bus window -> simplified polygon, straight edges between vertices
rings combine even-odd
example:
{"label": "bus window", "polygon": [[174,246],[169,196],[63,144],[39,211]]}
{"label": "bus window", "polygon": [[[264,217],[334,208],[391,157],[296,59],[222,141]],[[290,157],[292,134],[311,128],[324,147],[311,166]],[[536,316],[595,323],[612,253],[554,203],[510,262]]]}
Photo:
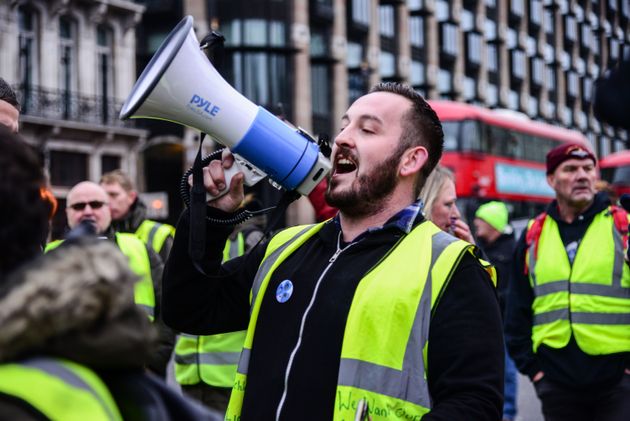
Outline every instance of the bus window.
{"label": "bus window", "polygon": [[454,151],[458,150],[458,130],[460,126],[460,123],[456,121],[442,121],[442,125],[444,136],[444,151]]}
{"label": "bus window", "polygon": [[462,151],[466,151],[483,152],[481,141],[480,128],[478,122],[473,120],[464,120],[461,125],[461,147]]}

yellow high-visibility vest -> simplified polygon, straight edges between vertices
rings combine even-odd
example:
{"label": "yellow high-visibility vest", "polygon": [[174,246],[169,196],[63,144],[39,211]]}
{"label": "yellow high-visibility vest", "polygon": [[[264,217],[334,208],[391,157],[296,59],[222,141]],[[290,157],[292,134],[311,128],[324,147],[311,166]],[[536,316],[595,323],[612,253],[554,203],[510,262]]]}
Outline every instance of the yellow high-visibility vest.
{"label": "yellow high-visibility vest", "polygon": [[[360,401],[368,401],[372,420],[397,419],[419,419],[432,408],[426,378],[428,339],[431,313],[452,273],[465,253],[473,251],[474,246],[445,233],[432,223],[427,221],[414,228],[373,268],[361,279],[355,292],[346,323],[343,341],[334,409],[334,420],[353,420]],[[268,247],[251,290],[252,311],[246,338],[225,420],[239,420],[246,388],[248,365],[261,304],[274,270],[322,227],[324,223],[315,225],[289,228],[274,236]],[[489,270],[490,275],[496,285],[494,270]]]}
{"label": "yellow high-visibility vest", "polygon": [[538,239],[530,244],[526,254],[530,285],[534,291],[532,340],[534,353],[542,343],[551,348],[559,349],[567,346],[572,334],[583,352],[592,355],[601,355],[630,351],[630,269],[624,261],[624,247],[621,235],[615,225],[610,210],[606,209],[596,215],[581,240],[572,265],[569,260],[555,220],[547,215]]}

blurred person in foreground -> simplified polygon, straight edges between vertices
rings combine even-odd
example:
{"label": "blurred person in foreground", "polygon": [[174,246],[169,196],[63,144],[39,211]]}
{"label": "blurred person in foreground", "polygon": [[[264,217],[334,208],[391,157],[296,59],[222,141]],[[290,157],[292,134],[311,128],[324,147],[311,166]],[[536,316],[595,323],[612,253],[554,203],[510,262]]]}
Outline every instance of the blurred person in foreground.
{"label": "blurred person in foreground", "polygon": [[626,421],[630,413],[630,286],[630,268],[624,260],[624,238],[627,234],[628,214],[621,208],[611,205],[605,193],[595,193],[596,157],[582,145],[567,143],[552,149],[546,156],[547,183],[555,190],[555,199],[542,214],[532,220],[516,246],[514,280],[509,290],[507,310],[506,338],[510,354],[520,371],[530,377],[541,400],[545,420],[598,421]]}
{"label": "blurred person in foreground", "polygon": [[[102,187],[95,183],[88,181],[83,181],[74,186],[68,193],[66,211],[68,226],[72,229],[77,229],[81,226],[116,245],[128,259],[130,267],[140,278],[134,289],[134,296],[136,304],[146,312],[150,320],[155,322],[159,332],[159,342],[146,365],[155,373],[162,377],[166,377],[166,370],[175,341],[175,336],[171,329],[167,328],[161,320],[160,299],[163,263],[160,257],[133,234],[117,233],[112,229],[108,195]],[[47,252],[54,249],[62,244],[63,240],[57,240],[48,244],[46,248]]]}
{"label": "blurred person in foreground", "polygon": [[[417,198],[422,185],[442,154],[443,132],[436,114],[417,92],[402,84],[388,83],[376,85],[369,93],[355,101],[342,118],[343,128],[333,143],[333,169],[325,200],[340,211],[333,219],[313,225],[284,229],[243,256],[221,264],[223,246],[233,227],[207,223],[207,260],[202,264],[205,274],[197,272],[188,254],[189,213],[185,210],[178,224],[173,248],[165,269],[163,302],[164,319],[172,328],[198,334],[211,334],[247,329],[245,342],[225,419],[329,420],[334,419],[386,419],[394,417],[426,420],[500,420],[502,407],[503,347],[499,309],[491,276],[473,254],[474,246],[452,237],[424,218]],[[243,199],[243,175],[237,172],[229,187],[229,193],[208,203],[208,213],[214,217],[230,217]],[[234,160],[226,153],[222,162],[214,161],[203,171],[207,191],[214,194],[225,185],[223,168],[229,168]]]}
{"label": "blurred person in foreground", "polygon": [[153,376],[144,374],[143,365],[155,339],[155,334],[143,311],[133,303],[133,286],[138,278],[128,267],[125,257],[111,243],[84,238],[72,241],[48,255],[43,255],[41,245],[47,235],[50,203],[41,199],[40,190],[46,180],[36,157],[21,138],[0,127],[0,248],[0,381],[0,418],[10,420],[138,420],[142,419],[181,420],[213,419],[206,411],[179,397]]}
{"label": "blurred person in foreground", "polygon": [[420,194],[424,207],[425,218],[431,221],[441,229],[469,243],[474,244],[474,240],[469,226],[462,220],[461,215],[456,203],[457,198],[455,184],[455,177],[451,170],[438,164],[429,176]]}
{"label": "blurred person in foreground", "polygon": [[14,91],[4,79],[0,78],[0,125],[6,126],[11,132],[16,133],[18,132],[19,124],[19,116],[21,107]]}
{"label": "blurred person in foreground", "polygon": [[[497,273],[497,290],[503,321],[505,318],[505,304],[508,289],[512,282],[513,260],[515,245],[514,233],[509,221],[508,209],[504,203],[497,201],[491,201],[480,206],[475,213],[473,222],[477,244],[490,262],[495,266]],[[506,352],[505,361],[505,375],[503,419],[509,421],[515,420],[517,412],[517,372],[514,362]]]}
{"label": "blurred person in foreground", "polygon": [[115,232],[130,233],[134,234],[155,251],[165,263],[171,248],[175,228],[170,225],[147,219],[147,207],[140,199],[129,176],[121,170],[115,170],[102,175],[100,182],[101,187],[106,191],[109,197],[109,206],[112,220],[111,225]]}

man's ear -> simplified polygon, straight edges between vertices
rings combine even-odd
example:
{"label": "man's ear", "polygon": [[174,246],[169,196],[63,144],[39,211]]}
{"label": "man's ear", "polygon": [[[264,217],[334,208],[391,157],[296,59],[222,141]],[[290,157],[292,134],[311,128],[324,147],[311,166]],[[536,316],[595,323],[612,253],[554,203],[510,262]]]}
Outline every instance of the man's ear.
{"label": "man's ear", "polygon": [[419,172],[424,166],[428,159],[428,153],[425,147],[417,146],[406,150],[403,154],[401,158],[399,172],[400,176],[406,176],[413,175]]}
{"label": "man's ear", "polygon": [[128,196],[129,196],[133,204],[134,201],[135,202],[138,196],[138,195],[137,191],[133,190],[132,190],[128,192]]}
{"label": "man's ear", "polygon": [[549,186],[553,189],[554,189],[554,175],[552,174],[548,174],[547,176],[546,174],[546,179]]}

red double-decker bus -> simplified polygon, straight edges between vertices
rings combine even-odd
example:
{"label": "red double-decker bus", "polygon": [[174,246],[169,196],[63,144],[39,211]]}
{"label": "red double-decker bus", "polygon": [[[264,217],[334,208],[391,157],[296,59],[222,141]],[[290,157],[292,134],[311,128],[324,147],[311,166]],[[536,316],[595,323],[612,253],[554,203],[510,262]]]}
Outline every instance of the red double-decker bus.
{"label": "red double-decker bus", "polygon": [[630,150],[625,150],[608,155],[600,160],[599,164],[601,173],[601,178],[609,183],[617,196],[621,196],[623,194],[630,194]]}
{"label": "red double-decker bus", "polygon": [[589,141],[582,133],[532,120],[523,114],[507,110],[493,110],[458,102],[431,100],[430,104],[442,121],[444,133],[444,152],[441,164],[453,170],[456,176],[456,188],[459,199],[458,204],[469,219],[480,203],[489,200],[500,200],[506,203],[510,209],[513,218],[528,218],[534,216],[545,208],[546,204],[552,200],[554,193],[546,182],[545,161],[547,152],[562,142],[577,142],[592,150]]}

